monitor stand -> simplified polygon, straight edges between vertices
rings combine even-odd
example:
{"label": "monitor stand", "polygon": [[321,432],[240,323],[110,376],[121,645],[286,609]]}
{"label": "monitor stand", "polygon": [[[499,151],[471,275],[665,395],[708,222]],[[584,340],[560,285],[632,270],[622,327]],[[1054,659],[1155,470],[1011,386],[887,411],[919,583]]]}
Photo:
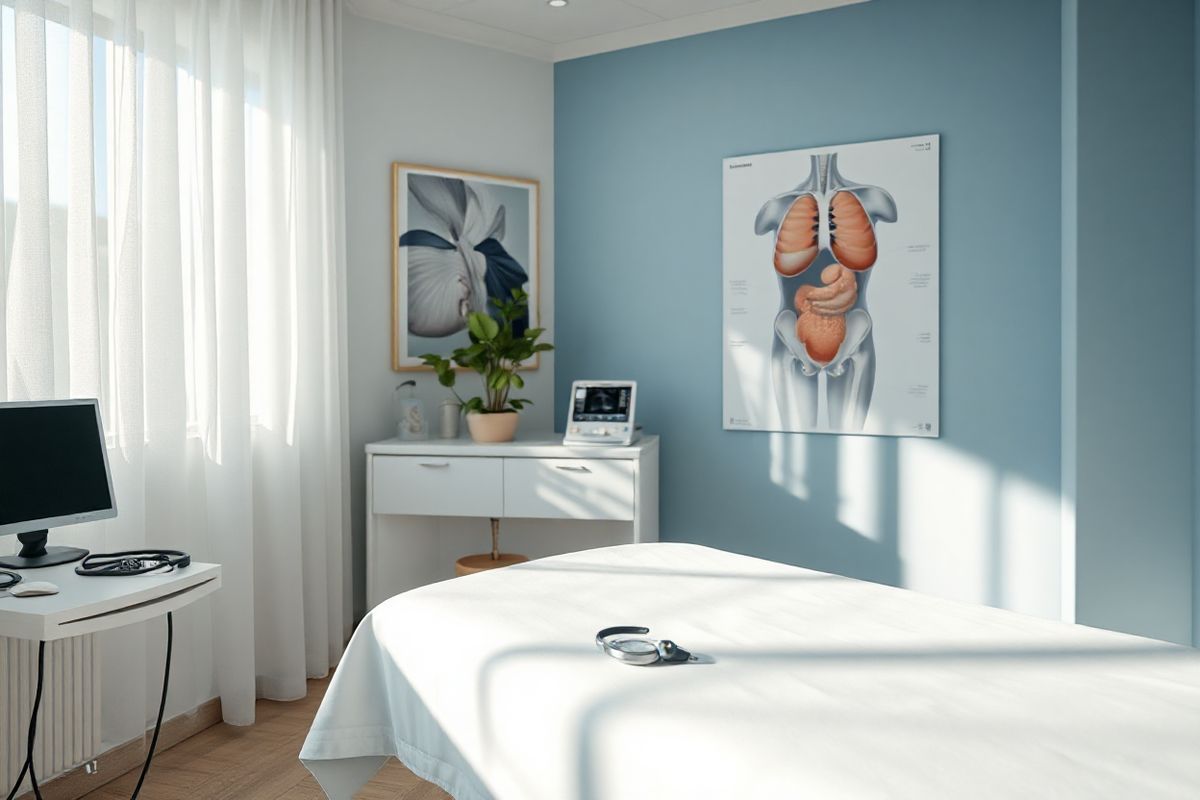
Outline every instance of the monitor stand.
{"label": "monitor stand", "polygon": [[23,546],[16,556],[0,557],[0,568],[15,569],[32,569],[66,564],[81,560],[87,556],[89,551],[81,548],[58,546],[47,546],[48,530],[43,530],[20,533],[16,536]]}

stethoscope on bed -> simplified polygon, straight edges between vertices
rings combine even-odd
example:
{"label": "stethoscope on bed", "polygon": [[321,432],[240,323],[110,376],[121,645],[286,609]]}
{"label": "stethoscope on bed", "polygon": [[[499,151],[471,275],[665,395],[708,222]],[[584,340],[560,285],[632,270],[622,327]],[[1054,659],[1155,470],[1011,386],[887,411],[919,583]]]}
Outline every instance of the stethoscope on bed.
{"label": "stethoscope on bed", "polygon": [[614,626],[600,630],[596,635],[596,644],[603,652],[623,663],[640,666],[661,663],[678,663],[699,662],[699,658],[670,640],[664,639],[654,639],[647,636],[649,629],[641,626]]}

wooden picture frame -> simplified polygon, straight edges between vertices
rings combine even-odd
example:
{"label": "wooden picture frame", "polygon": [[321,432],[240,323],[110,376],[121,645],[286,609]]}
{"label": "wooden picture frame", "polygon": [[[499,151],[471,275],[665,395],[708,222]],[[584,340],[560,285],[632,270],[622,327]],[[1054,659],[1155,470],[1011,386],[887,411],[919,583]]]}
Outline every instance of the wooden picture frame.
{"label": "wooden picture frame", "polygon": [[[490,310],[489,299],[520,285],[529,295],[528,327],[540,327],[540,182],[536,180],[399,162],[392,163],[392,368],[396,371],[427,370],[418,357],[425,353],[449,354],[454,348],[467,345],[466,312]],[[537,354],[521,368],[532,370],[540,366]]]}

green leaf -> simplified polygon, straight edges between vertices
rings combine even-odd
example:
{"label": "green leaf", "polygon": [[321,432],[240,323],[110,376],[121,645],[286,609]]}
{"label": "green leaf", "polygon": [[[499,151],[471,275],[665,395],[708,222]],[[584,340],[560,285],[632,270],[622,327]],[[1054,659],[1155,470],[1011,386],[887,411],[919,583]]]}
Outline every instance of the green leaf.
{"label": "green leaf", "polygon": [[468,315],[467,321],[469,333],[474,337],[471,341],[475,342],[482,341],[488,338],[485,334],[485,330],[483,324],[484,315],[477,312],[473,312]]}
{"label": "green leaf", "polygon": [[513,373],[510,377],[509,381],[513,387],[520,389],[520,388],[524,388],[525,384],[524,380],[519,374]]}
{"label": "green leaf", "polygon": [[524,332],[524,337],[531,340],[535,340],[545,332],[545,328],[529,328]]}
{"label": "green leaf", "polygon": [[481,312],[472,312],[468,317],[468,328],[473,342],[477,343],[481,342],[485,343],[490,342],[496,338],[500,332],[500,325],[490,316]]}
{"label": "green leaf", "polygon": [[500,332],[500,325],[492,316],[482,315],[482,321],[484,328],[486,334],[484,338],[489,341],[495,340]]}

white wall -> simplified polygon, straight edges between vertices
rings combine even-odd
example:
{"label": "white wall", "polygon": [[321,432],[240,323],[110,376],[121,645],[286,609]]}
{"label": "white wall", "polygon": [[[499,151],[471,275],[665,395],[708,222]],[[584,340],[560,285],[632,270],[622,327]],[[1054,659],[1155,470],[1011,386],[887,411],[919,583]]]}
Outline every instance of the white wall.
{"label": "white wall", "polygon": [[[347,14],[344,21],[344,112],[348,267],[350,432],[355,603],[356,615],[361,615],[364,602],[365,470],[363,445],[394,434],[390,396],[397,383],[415,376],[428,413],[448,394],[427,374],[392,372],[390,358],[391,292],[391,162],[404,161],[538,179],[541,183],[540,319],[554,341],[553,67],[548,63],[425,34]],[[529,376],[526,394],[536,404],[522,416],[522,430],[553,428],[553,353],[544,355],[539,371]]]}

